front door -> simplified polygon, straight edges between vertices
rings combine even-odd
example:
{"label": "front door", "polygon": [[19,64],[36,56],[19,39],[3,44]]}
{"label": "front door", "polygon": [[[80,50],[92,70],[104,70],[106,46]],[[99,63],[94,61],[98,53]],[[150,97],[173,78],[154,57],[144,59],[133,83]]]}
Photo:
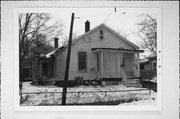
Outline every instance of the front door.
{"label": "front door", "polygon": [[48,76],[48,63],[42,63],[42,76]]}

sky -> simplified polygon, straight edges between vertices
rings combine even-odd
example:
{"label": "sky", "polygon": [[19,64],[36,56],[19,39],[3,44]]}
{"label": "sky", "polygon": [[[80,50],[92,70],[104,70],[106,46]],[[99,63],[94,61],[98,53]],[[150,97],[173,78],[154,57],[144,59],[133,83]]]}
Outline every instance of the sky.
{"label": "sky", "polygon": [[106,7],[108,8],[102,7],[98,7],[100,8],[94,7],[82,8],[78,7],[74,8],[62,7],[60,8],[49,8],[43,9],[45,8],[39,8],[27,10],[28,9],[23,10],[23,12],[35,12],[39,13],[41,12],[46,13],[50,13],[52,17],[52,19],[50,19],[49,24],[54,23],[58,20],[62,22],[64,26],[63,31],[63,35],[58,37],[59,39],[59,46],[62,46],[63,40],[65,36],[69,38],[70,25],[72,13],[74,13],[75,18],[74,21],[73,29],[73,33],[75,33],[77,37],[85,33],[85,21],[88,20],[90,21],[90,29],[92,29],[97,26],[103,23],[112,29],[117,32],[122,32],[120,33],[127,35],[126,39],[139,46],[139,42],[142,40],[133,32],[138,32],[138,28],[137,23],[143,19],[140,17],[138,17],[142,14],[146,14],[146,13],[156,18],[160,14],[158,8],[130,8],[116,7],[116,13],[115,11],[115,7]]}
{"label": "sky", "polygon": [[[137,43],[141,40],[137,35],[133,34],[133,33],[138,31],[138,27],[137,24],[141,19],[141,17],[137,17],[140,15],[144,13],[146,14],[147,13],[155,17],[157,16],[157,9],[155,8],[116,8],[116,13],[114,7],[109,7],[111,8],[59,8],[51,9],[52,21],[53,22],[57,20],[62,20],[62,22],[64,25],[64,31],[63,29],[64,35],[69,36],[69,34],[71,18],[72,13],[76,14],[75,15],[73,30],[73,31],[76,35],[77,36],[82,35],[85,31],[85,21],[88,20],[90,21],[90,29],[91,29],[103,23],[104,24],[106,25],[117,32],[121,32],[123,34],[127,35],[127,39],[137,45],[140,45]],[[64,36],[60,36],[62,37],[59,37],[60,41],[60,45]]]}

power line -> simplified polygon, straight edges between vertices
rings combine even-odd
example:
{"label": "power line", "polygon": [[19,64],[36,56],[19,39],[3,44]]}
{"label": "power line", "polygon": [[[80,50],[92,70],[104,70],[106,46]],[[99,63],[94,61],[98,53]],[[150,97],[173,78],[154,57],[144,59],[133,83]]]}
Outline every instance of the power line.
{"label": "power line", "polygon": [[106,14],[102,15],[103,14],[99,15],[94,15],[90,16],[92,15],[88,16],[79,16],[74,18],[79,19],[88,18],[91,17],[89,18],[94,17],[100,17],[104,16],[104,17],[110,14]]}
{"label": "power line", "polygon": [[105,19],[102,23],[103,23],[110,17],[112,13],[110,13]]}
{"label": "power line", "polygon": [[76,19],[81,19],[85,18],[84,19],[86,18],[99,17],[105,16],[103,17],[107,16],[103,22],[104,23],[110,16],[111,15],[114,13],[117,14],[125,14],[127,12],[118,12],[116,7],[114,7],[114,11],[109,13],[110,14],[105,14],[101,15],[103,14],[96,15],[82,16],[73,17]]}

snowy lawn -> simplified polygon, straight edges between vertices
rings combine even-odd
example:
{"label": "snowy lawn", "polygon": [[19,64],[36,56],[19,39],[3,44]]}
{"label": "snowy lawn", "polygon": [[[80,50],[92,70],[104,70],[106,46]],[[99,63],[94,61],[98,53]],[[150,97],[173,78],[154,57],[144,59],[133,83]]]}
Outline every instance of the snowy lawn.
{"label": "snowy lawn", "polygon": [[[99,86],[95,87],[91,86],[82,86],[72,87],[67,89],[67,101],[66,101],[68,105],[116,105],[120,104],[125,105],[156,105],[156,93],[152,91],[150,95],[149,90],[143,90],[137,91],[137,89],[141,89],[143,88],[138,88],[130,87],[128,88],[122,85],[117,85],[115,86],[107,86],[103,87]],[[22,92],[25,93],[35,93],[33,94],[23,94],[23,100],[21,105],[29,106],[42,105],[61,105],[62,95],[62,88],[57,86],[33,86],[28,82],[24,82]],[[106,92],[106,93],[103,91],[124,91],[122,92]],[[51,92],[56,92],[54,93],[49,93]],[[47,93],[42,93],[45,92]]]}

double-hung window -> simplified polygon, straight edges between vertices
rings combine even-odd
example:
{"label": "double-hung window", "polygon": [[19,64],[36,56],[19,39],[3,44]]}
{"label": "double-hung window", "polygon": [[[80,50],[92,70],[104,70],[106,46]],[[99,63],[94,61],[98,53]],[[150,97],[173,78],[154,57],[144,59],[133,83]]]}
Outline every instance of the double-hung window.
{"label": "double-hung window", "polygon": [[78,52],[78,71],[82,72],[86,72],[87,70],[87,53],[85,52]]}

